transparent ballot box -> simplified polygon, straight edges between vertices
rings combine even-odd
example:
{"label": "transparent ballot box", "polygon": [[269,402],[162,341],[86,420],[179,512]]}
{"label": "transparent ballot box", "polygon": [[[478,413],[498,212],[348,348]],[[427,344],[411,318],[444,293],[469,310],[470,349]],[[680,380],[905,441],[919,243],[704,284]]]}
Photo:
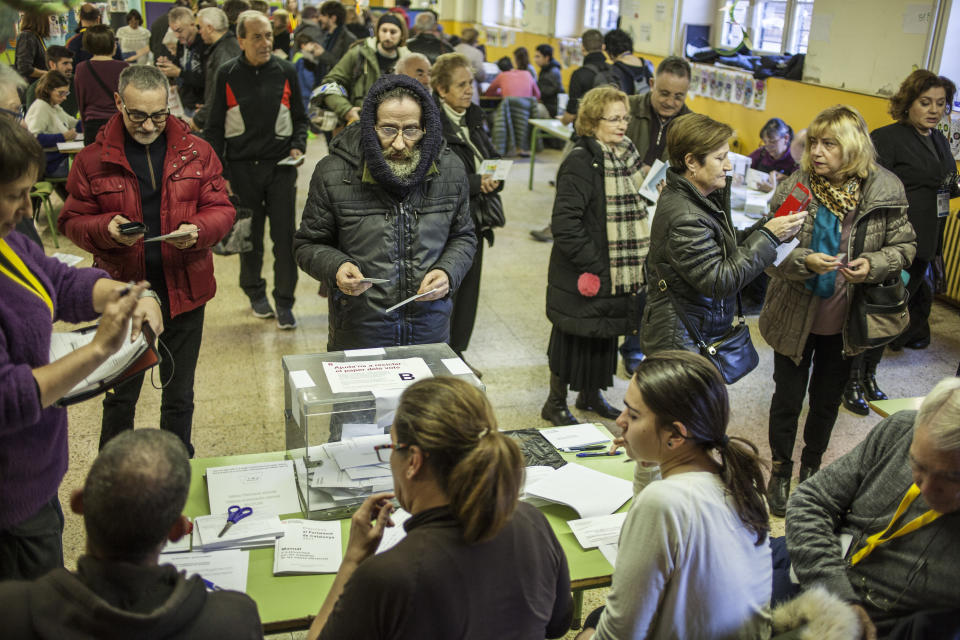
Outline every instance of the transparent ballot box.
{"label": "transparent ballot box", "polygon": [[[445,344],[428,344],[289,356],[283,357],[286,452],[293,461],[304,514],[311,519],[334,519],[346,517],[355,510],[367,495],[392,488],[389,466],[378,460],[374,445],[389,442],[389,430],[400,395],[405,387],[418,380],[436,376],[456,376],[485,391],[484,386],[468,366]],[[387,450],[382,460],[389,459]]]}

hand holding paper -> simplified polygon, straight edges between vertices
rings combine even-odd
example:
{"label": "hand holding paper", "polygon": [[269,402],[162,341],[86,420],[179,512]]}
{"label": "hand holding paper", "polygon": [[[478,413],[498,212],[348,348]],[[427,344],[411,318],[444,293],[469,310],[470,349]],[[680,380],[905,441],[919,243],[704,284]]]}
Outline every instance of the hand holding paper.
{"label": "hand holding paper", "polygon": [[424,302],[442,298],[449,293],[449,281],[447,275],[443,270],[437,269],[433,269],[427,273],[418,290],[418,294],[428,294],[419,299]]}
{"label": "hand holding paper", "polygon": [[341,265],[337,271],[336,276],[337,287],[344,293],[348,295],[355,296],[362,294],[373,285],[365,279],[358,266],[351,262],[346,262]]}

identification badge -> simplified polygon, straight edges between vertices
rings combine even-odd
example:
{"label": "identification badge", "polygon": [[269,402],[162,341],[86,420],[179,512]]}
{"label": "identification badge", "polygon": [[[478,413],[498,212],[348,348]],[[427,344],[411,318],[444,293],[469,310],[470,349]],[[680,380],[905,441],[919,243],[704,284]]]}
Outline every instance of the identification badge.
{"label": "identification badge", "polygon": [[947,189],[941,187],[937,193],[937,214],[938,218],[943,218],[949,216],[949,203],[950,195]]}

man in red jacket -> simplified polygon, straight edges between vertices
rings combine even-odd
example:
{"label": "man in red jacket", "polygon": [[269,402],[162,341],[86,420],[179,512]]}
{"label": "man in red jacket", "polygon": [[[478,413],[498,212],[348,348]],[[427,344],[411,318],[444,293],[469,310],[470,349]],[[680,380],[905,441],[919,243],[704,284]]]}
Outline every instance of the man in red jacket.
{"label": "man in red jacket", "polygon": [[[194,372],[201,343],[205,303],[213,297],[216,287],[210,248],[230,230],[236,214],[228,199],[221,164],[209,144],[191,134],[187,125],[168,114],[168,79],[155,67],[136,65],[123,70],[115,97],[118,113],[103,127],[96,140],[78,155],[66,185],[70,194],[61,212],[58,227],[76,244],[94,254],[94,263],[118,280],[148,280],[160,299],[165,330],[160,339],[160,378],[164,384],[161,403],[160,427],[179,436],[193,456],[191,440]],[[120,384],[105,396],[100,447],[121,431],[133,428],[136,406],[144,374]],[[142,223],[140,227],[130,228],[130,223]]]}

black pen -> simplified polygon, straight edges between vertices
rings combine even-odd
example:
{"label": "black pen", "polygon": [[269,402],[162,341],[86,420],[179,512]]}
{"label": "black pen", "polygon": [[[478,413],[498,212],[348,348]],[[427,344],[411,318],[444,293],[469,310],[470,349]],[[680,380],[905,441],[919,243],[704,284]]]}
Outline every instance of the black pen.
{"label": "black pen", "polygon": [[609,456],[613,456],[622,454],[622,451],[618,450],[614,452],[605,451],[605,452],[583,452],[575,454],[578,457],[592,457]]}
{"label": "black pen", "polygon": [[584,451],[599,450],[604,449],[610,445],[604,444],[592,444],[594,445],[574,446],[568,447],[568,451]]}

